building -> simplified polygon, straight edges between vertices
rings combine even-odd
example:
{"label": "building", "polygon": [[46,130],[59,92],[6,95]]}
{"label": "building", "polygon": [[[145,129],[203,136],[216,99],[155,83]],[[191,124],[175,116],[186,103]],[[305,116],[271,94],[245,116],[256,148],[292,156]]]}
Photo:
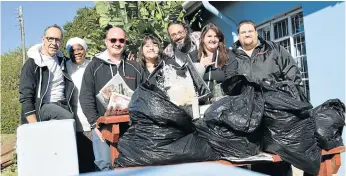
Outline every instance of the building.
{"label": "building", "polygon": [[[231,1],[227,2],[207,1],[202,2],[191,1],[183,3],[183,6],[186,11],[186,18],[190,21],[194,21],[191,27],[194,30],[200,30],[206,23],[214,23],[222,30],[225,35],[227,47],[231,46],[237,38],[235,36],[237,30],[236,25],[243,20],[253,20],[256,24],[259,35],[266,39],[278,42],[288,50],[296,60],[304,77],[304,82],[305,90],[313,106],[319,105],[329,99],[338,98],[345,103],[345,2],[328,1],[286,1]],[[342,154],[342,165],[337,174],[345,175],[345,154]],[[345,128],[343,138],[345,141]]]}
{"label": "building", "polygon": [[[249,1],[225,1],[221,2],[213,1],[209,1],[210,5],[214,7],[217,12],[219,17],[215,15],[205,8],[202,2],[190,1],[184,3],[187,19],[191,21],[195,16],[196,20],[191,27],[194,30],[200,30],[202,26],[208,23],[213,23],[220,27],[226,38],[226,43],[228,47],[235,42],[231,32],[236,33],[236,26],[241,20],[250,19],[256,23],[259,35],[266,39],[278,42],[288,50],[296,60],[301,70],[304,79],[303,81],[306,93],[313,105],[316,106],[331,98],[338,98],[345,103],[345,2],[312,2],[288,1],[290,2],[278,1],[265,2],[257,1],[253,2]],[[234,23],[233,27],[225,22],[227,18]]]}

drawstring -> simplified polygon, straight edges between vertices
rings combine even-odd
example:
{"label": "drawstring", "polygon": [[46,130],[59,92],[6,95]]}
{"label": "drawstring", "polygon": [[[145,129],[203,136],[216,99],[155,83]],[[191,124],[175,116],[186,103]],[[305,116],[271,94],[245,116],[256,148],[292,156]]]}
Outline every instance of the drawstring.
{"label": "drawstring", "polygon": [[218,64],[217,66],[218,60],[218,55],[219,53],[217,48],[216,53],[216,57],[215,64],[215,68],[217,68]]}
{"label": "drawstring", "polygon": [[[114,77],[114,73],[113,73],[112,66],[110,64],[109,66],[111,71],[112,77]],[[124,74],[124,78],[127,75],[125,74],[125,68],[124,67],[125,64],[123,63],[123,74]],[[117,68],[117,74],[119,74],[119,69]],[[124,62],[124,61],[123,61]]]}
{"label": "drawstring", "polygon": [[[208,88],[210,86],[211,78],[211,72],[212,70],[211,69],[213,68],[209,67],[209,75],[208,84]],[[218,56],[218,50],[216,50],[216,57],[215,64],[215,68],[217,68]]]}
{"label": "drawstring", "polygon": [[[209,67],[209,74],[208,85],[209,88],[211,80],[211,75],[212,67]],[[216,51],[215,67],[216,68],[217,68],[218,58],[218,48]],[[214,84],[213,87],[215,86]]]}
{"label": "drawstring", "polygon": [[41,90],[42,76],[42,69],[40,66],[40,77],[39,82],[38,93],[37,98],[40,98]]}
{"label": "drawstring", "polygon": [[[112,66],[110,63],[109,67],[111,70],[112,78],[114,76],[113,69],[112,70]],[[125,63],[123,63],[123,70],[124,78],[126,76],[125,71]],[[117,65],[117,74],[119,74],[119,68]],[[124,60],[121,61],[126,62]],[[121,65],[121,62],[120,63]]]}
{"label": "drawstring", "polygon": [[112,78],[114,76],[113,72],[112,67],[113,66],[109,65],[111,72]]}
{"label": "drawstring", "polygon": [[123,71],[124,77],[126,77],[125,68],[124,70],[125,61],[123,59]]}

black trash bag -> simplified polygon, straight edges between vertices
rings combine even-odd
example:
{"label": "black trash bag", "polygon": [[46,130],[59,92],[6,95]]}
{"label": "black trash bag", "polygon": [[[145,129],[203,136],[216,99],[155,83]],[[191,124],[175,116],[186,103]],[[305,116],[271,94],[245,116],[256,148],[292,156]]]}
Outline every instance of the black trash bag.
{"label": "black trash bag", "polygon": [[212,149],[206,141],[195,134],[195,129],[190,116],[181,108],[170,102],[168,98],[160,89],[153,85],[149,85],[143,84],[134,92],[129,107],[131,126],[120,138],[117,147],[119,152],[119,156],[114,162],[116,167],[125,167],[151,165],[158,165],[171,164],[183,162],[193,162],[217,159]]}
{"label": "black trash bag", "polygon": [[205,111],[203,120],[210,124],[214,124],[219,125],[223,124],[229,127],[234,130],[241,132],[250,133],[254,132],[260,125],[262,119],[264,107],[264,101],[261,88],[259,84],[252,82],[242,75],[238,75],[231,78],[231,81],[226,80],[222,85],[223,88],[229,87],[233,87],[234,89],[227,88],[231,91],[227,93],[232,96],[227,96],[215,102]]}
{"label": "black trash bag", "polygon": [[[239,95],[227,96],[213,103],[206,111],[203,119],[198,120],[195,124],[197,131],[201,137],[205,138],[210,144],[218,155],[225,157],[229,157],[229,156],[242,158],[256,155],[260,153],[261,131],[259,128],[263,114],[264,102],[261,90],[259,85],[248,81],[246,77],[242,76],[236,76],[231,78],[233,81],[227,81],[221,86],[225,89],[227,89],[227,83],[234,87],[237,87],[236,91],[229,91],[233,94],[237,94]],[[231,84],[234,81],[238,85]]]}
{"label": "black trash bag", "polygon": [[288,82],[275,84],[270,85],[262,82],[264,94],[263,94],[265,101],[265,106],[263,120],[264,133],[263,142],[263,150],[272,153],[279,155],[283,160],[306,172],[314,175],[318,175],[321,159],[321,150],[314,135],[315,129],[315,124],[314,119],[310,116],[309,111],[313,107],[310,103],[301,99],[301,93],[299,88]]}
{"label": "black trash bag", "polygon": [[319,144],[322,149],[329,150],[336,147],[343,146],[342,134],[343,128],[345,124],[345,105],[338,99],[332,99],[325,102],[311,111],[311,116],[315,119],[316,125],[316,134]]}

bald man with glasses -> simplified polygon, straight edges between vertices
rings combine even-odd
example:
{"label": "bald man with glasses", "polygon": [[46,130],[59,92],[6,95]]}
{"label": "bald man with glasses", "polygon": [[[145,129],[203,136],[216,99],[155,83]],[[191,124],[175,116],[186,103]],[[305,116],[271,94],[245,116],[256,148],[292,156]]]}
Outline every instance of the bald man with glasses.
{"label": "bald man with glasses", "polygon": [[63,35],[61,28],[57,25],[47,26],[44,32],[44,36],[42,38],[42,43],[33,46],[27,51],[28,59],[24,65],[23,65],[20,77],[20,83],[19,90],[20,98],[19,100],[22,105],[22,124],[52,120],[73,119],[71,104],[72,94],[74,89],[74,85],[70,77],[67,72],[66,67],[67,58],[62,53],[59,49]]}
{"label": "bald man with glasses", "polygon": [[[106,109],[96,96],[100,91],[112,78],[118,74],[124,81],[130,89],[135,90],[140,84],[143,78],[143,71],[140,65],[135,61],[127,60],[124,52],[126,47],[126,35],[123,29],[117,27],[113,27],[108,30],[105,40],[106,50],[95,55],[95,56],[86,68],[83,76],[80,94],[80,102],[83,112],[91,125],[93,145],[96,166],[100,170],[111,170],[111,156],[109,146],[103,138],[100,132],[102,130],[96,127],[96,122],[99,117],[106,115]],[[121,124],[121,130],[126,130],[129,126],[126,124]]]}

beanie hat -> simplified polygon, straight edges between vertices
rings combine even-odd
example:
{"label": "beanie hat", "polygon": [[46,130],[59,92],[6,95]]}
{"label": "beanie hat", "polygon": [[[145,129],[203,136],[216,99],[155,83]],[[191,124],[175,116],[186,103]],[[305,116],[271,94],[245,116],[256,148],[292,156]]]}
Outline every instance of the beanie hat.
{"label": "beanie hat", "polygon": [[87,48],[87,42],[86,44],[85,40],[82,39],[77,37],[75,37],[70,39],[69,39],[66,44],[66,51],[69,52],[72,46],[72,45],[76,44],[80,44],[82,47],[83,45],[83,47],[86,52]]}

